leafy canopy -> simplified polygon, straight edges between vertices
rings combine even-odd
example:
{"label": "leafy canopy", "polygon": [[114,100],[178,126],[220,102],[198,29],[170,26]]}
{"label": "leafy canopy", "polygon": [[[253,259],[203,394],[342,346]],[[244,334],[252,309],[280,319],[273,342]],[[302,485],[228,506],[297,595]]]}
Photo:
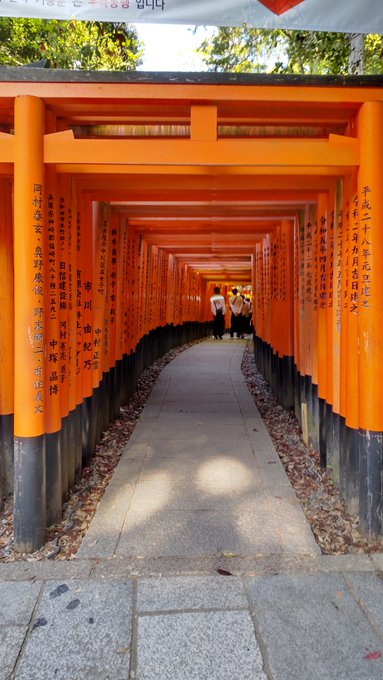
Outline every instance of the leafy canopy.
{"label": "leafy canopy", "polygon": [[[351,35],[343,33],[260,29],[250,28],[245,25],[241,27],[220,27],[214,37],[203,41],[198,50],[210,71],[224,71],[228,72],[293,74],[346,75],[350,72]],[[365,35],[364,40],[364,73],[369,74],[383,74],[383,35]]]}
{"label": "leafy canopy", "polygon": [[88,70],[134,70],[141,62],[143,51],[136,32],[133,28],[123,23],[87,21],[69,21],[2,17],[0,21],[0,65],[19,66],[43,59],[49,59],[53,68]]}

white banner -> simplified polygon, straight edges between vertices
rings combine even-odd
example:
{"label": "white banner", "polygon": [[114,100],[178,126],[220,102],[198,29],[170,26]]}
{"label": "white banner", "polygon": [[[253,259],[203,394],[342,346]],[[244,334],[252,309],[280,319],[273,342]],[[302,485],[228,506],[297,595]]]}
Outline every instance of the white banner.
{"label": "white banner", "polygon": [[157,23],[225,26],[239,26],[246,23],[250,26],[262,28],[279,28],[366,33],[383,33],[383,0],[0,0],[0,16],[61,19],[75,19],[109,21],[122,21],[128,23]]}

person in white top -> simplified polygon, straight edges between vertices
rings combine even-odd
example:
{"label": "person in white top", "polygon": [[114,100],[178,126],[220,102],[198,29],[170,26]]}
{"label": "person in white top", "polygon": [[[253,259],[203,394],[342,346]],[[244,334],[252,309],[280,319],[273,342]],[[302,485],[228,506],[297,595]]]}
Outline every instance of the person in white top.
{"label": "person in white top", "polygon": [[216,339],[223,339],[223,337],[225,326],[225,322],[226,306],[224,297],[221,294],[219,287],[214,287],[214,295],[210,299],[211,309],[213,316],[213,334]]}
{"label": "person in white top", "polygon": [[230,337],[233,337],[236,332],[238,339],[242,334],[242,329],[241,325],[242,321],[243,299],[241,295],[238,294],[238,289],[234,288],[232,291],[232,295],[229,299],[229,303],[231,311],[231,320]]}

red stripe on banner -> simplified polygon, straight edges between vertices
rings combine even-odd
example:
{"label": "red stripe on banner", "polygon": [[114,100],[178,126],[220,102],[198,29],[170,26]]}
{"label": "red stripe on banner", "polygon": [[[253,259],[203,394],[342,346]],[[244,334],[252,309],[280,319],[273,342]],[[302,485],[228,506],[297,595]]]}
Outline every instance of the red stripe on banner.
{"label": "red stripe on banner", "polygon": [[280,15],[288,11],[297,5],[303,2],[305,0],[258,0],[265,6],[276,14]]}

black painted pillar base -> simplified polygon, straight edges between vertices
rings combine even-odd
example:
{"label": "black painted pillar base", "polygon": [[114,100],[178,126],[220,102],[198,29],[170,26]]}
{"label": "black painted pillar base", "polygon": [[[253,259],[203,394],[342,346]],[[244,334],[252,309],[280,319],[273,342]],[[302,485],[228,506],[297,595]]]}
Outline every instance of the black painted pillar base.
{"label": "black painted pillar base", "polygon": [[115,367],[115,388],[114,392],[113,415],[113,419],[119,418],[120,414],[120,410],[122,402],[122,377],[123,373],[122,366],[122,360],[117,360]]}
{"label": "black painted pillar base", "polygon": [[14,525],[15,548],[17,552],[30,553],[40,548],[45,543],[46,529],[46,472],[45,449],[45,437],[43,435],[34,437],[15,437],[14,442]]}
{"label": "black painted pillar base", "polygon": [[284,356],[281,360],[281,383],[280,385],[281,401],[283,407],[288,410],[294,410],[294,364],[292,356]]}
{"label": "black painted pillar base", "polygon": [[319,432],[320,428],[319,407],[318,386],[310,380],[310,400],[308,412],[309,424],[309,439],[313,447],[318,450],[319,448]]}
{"label": "black painted pillar base", "polygon": [[76,419],[75,410],[71,410],[68,415],[68,427],[67,450],[68,472],[68,491],[73,487],[75,479],[76,459]]}
{"label": "black painted pillar base", "polygon": [[78,404],[74,412],[75,422],[75,482],[78,480],[81,474],[82,466],[82,414],[83,404]]}
{"label": "black painted pillar base", "polygon": [[97,443],[101,435],[103,426],[102,411],[99,404],[103,395],[102,390],[101,383],[96,389],[95,387],[93,391],[92,404],[92,413],[90,429],[91,435],[91,451],[93,455]]}
{"label": "black painted pillar base", "polygon": [[301,377],[296,365],[294,363],[294,413],[297,420],[300,426],[302,425],[301,420],[301,394],[300,383]]}
{"label": "black painted pillar base", "polygon": [[69,437],[69,427],[68,416],[62,419],[60,434],[60,444],[61,466],[62,492],[62,500],[65,500],[67,498],[69,486],[69,482],[68,459],[67,452]]}
{"label": "black painted pillar base", "polygon": [[89,396],[85,398],[83,403],[82,414],[82,465],[85,466],[89,465],[92,454],[91,443],[91,429],[92,407],[92,403],[93,397]]}
{"label": "black painted pillar base", "polygon": [[328,431],[327,430],[328,425],[327,418],[327,405],[325,399],[319,397],[319,442],[320,464],[322,468],[326,467],[326,451]]}
{"label": "black painted pillar base", "polygon": [[46,434],[45,438],[46,442],[46,517],[47,527],[60,522],[62,515],[62,489],[61,466],[60,435],[59,430],[58,432]]}
{"label": "black painted pillar base", "polygon": [[361,532],[370,537],[381,537],[382,533],[382,474],[383,452],[383,433],[365,430],[359,430],[360,491],[359,504],[359,515]]}
{"label": "black painted pillar base", "polygon": [[339,473],[339,486],[342,497],[350,514],[359,515],[360,476],[359,461],[359,430],[348,427],[344,418],[340,417],[339,423],[340,433]]}
{"label": "black painted pillar base", "polygon": [[108,426],[114,420],[115,416],[115,411],[116,389],[116,372],[115,365],[109,369],[108,378],[109,389],[108,396],[109,407],[108,414]]}
{"label": "black painted pillar base", "polygon": [[13,420],[13,414],[0,416],[0,507],[1,509],[3,499],[10,495],[13,491],[13,478],[14,456]]}
{"label": "black painted pillar base", "polygon": [[[307,438],[307,444],[311,442],[312,428],[311,416],[312,410],[312,380],[310,375],[303,375],[302,378],[303,393],[302,398],[302,402],[306,404],[306,409],[307,411],[306,416]],[[304,428],[304,423],[302,422],[302,431]],[[303,413],[302,415],[302,421],[303,421]]]}
{"label": "black painted pillar base", "polygon": [[[305,406],[307,410],[306,389],[306,376],[299,374],[299,401],[300,405],[299,422],[303,433],[308,422],[304,423],[303,417],[304,409]],[[307,439],[308,437],[308,431],[307,433]]]}
{"label": "black painted pillar base", "polygon": [[99,403],[99,405],[102,411],[102,427],[97,439],[99,441],[102,433],[109,428],[110,420],[110,376],[109,372],[104,372],[102,377],[101,386],[102,397]]}
{"label": "black painted pillar base", "polygon": [[334,482],[338,485],[339,477],[340,445],[340,415],[334,412],[331,405],[327,404],[327,419],[328,425],[327,432],[326,455],[326,467]]}

